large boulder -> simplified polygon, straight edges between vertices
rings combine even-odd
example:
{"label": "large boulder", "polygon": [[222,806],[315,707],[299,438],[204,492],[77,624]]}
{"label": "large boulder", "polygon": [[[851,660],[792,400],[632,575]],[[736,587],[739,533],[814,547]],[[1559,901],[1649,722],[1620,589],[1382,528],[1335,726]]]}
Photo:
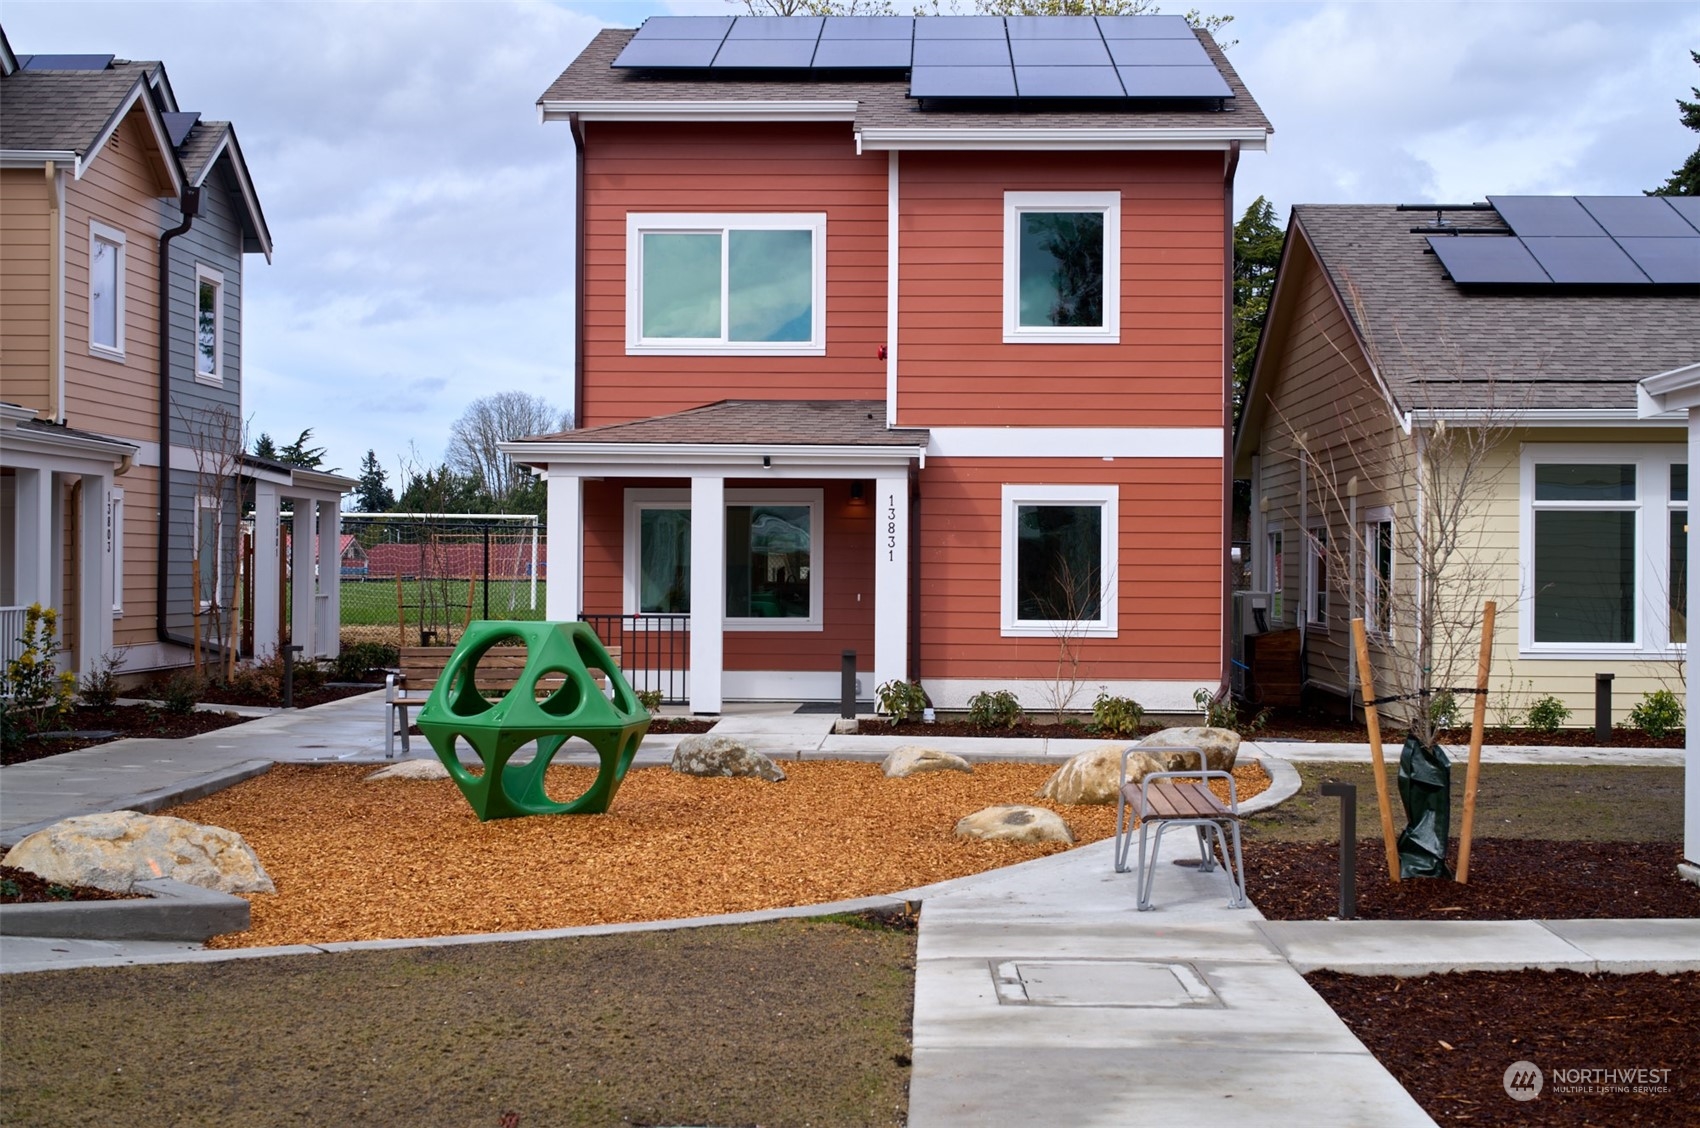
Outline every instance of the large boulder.
{"label": "large boulder", "polygon": [[785,781],[786,775],[769,757],[732,738],[710,734],[687,736],[679,741],[671,761],[672,770],[688,775],[705,776],[754,777],[773,782]]}
{"label": "large boulder", "polygon": [[1071,830],[1059,815],[1048,809],[1030,806],[1005,804],[990,807],[960,819],[955,827],[955,834],[960,837],[1013,842],[1059,842],[1072,845],[1074,840]]}
{"label": "large boulder", "polygon": [[276,888],[253,851],[236,832],[176,818],[120,811],[67,818],[23,839],[9,851],[0,864],[27,870],[48,881],[66,885],[85,885],[116,892],[129,892],[136,882],[165,878],[227,893],[273,893]]}
{"label": "large boulder", "polygon": [[1239,735],[1231,730],[1198,726],[1166,729],[1146,737],[1139,744],[1140,749],[1164,765],[1163,771],[1198,769],[1198,756],[1182,753],[1162,753],[1154,750],[1166,747],[1198,747],[1204,750],[1210,770],[1232,771],[1235,765],[1240,741]]}
{"label": "large boulder", "polygon": [[364,777],[364,781],[370,782],[394,779],[419,780],[429,781],[450,779],[449,772],[439,759],[433,758],[427,759],[407,759],[387,766]]}
{"label": "large boulder", "polygon": [[963,758],[947,752],[914,745],[904,745],[893,752],[883,761],[882,768],[886,778],[902,778],[917,774],[940,771],[973,772],[972,765]]}
{"label": "large boulder", "polygon": [[[1121,755],[1128,745],[1106,743],[1072,757],[1048,779],[1035,796],[1062,804],[1111,804],[1116,802],[1121,766]],[[1148,772],[1163,770],[1156,761],[1140,752],[1136,752],[1127,758],[1128,782],[1140,782]]]}

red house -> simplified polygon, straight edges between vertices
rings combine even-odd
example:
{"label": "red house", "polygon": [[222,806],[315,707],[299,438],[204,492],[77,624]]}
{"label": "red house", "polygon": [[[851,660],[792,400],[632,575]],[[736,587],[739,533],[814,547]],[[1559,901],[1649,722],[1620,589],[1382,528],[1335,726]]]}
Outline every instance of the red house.
{"label": "red house", "polygon": [[726,700],[836,698],[841,651],[856,651],[864,694],[888,679],[919,679],[940,708],[962,707],[979,690],[1012,689],[1030,711],[1054,705],[1060,653],[1079,658],[1072,708],[1087,708],[1099,690],[1135,697],[1151,711],[1192,711],[1194,690],[1222,684],[1227,551],[1232,185],[1240,151],[1264,148],[1270,126],[1213,41],[1178,17],[652,17],[638,30],[603,30],[539,100],[544,122],[566,122],[578,147],[577,430],[520,441],[506,449],[548,476],[551,618],[621,616],[627,633],[688,618],[689,700],[694,713],[718,713]]}

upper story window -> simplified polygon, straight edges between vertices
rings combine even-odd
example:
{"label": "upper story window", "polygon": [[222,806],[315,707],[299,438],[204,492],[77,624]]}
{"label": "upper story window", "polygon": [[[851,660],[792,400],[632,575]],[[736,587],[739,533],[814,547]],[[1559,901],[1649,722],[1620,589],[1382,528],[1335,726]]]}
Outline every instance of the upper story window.
{"label": "upper story window", "polygon": [[1001,588],[1003,637],[1115,637],[1118,629],[1116,567],[1118,487],[1112,486],[1004,485],[1003,490]]}
{"label": "upper story window", "polygon": [[221,383],[223,378],[224,304],[224,282],[222,273],[197,263],[196,279],[195,377],[203,383]]}
{"label": "upper story window", "polygon": [[1113,192],[1005,192],[1004,197],[1004,342],[1111,343],[1119,342],[1120,193]]}
{"label": "upper story window", "polygon": [[123,232],[91,220],[90,227],[89,283],[89,340],[91,353],[121,360],[124,355],[125,256],[126,240]]}
{"label": "upper story window", "polygon": [[675,355],[825,355],[825,213],[733,214],[633,213],[627,217],[627,352]]}
{"label": "upper story window", "polygon": [[1327,525],[1315,525],[1309,531],[1307,538],[1307,555],[1305,579],[1305,615],[1307,624],[1325,630],[1328,626],[1329,556],[1329,531]]}

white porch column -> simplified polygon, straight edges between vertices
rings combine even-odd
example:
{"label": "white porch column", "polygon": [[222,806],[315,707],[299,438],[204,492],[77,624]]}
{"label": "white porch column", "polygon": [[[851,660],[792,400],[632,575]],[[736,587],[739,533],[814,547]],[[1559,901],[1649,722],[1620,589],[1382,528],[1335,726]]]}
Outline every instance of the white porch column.
{"label": "white porch column", "polygon": [[875,621],[873,666],[875,687],[888,681],[908,679],[908,649],[910,552],[909,523],[909,480],[905,475],[876,478],[874,494],[875,538],[874,615]]}
{"label": "white porch column", "polygon": [[[1685,668],[1687,732],[1684,795],[1684,857],[1689,863],[1700,864],[1700,736],[1695,718],[1700,715],[1700,679],[1695,670]],[[1695,510],[1691,501],[1689,512],[1688,537],[1687,602],[1690,646],[1694,645],[1694,609],[1700,606],[1700,577],[1695,566],[1696,537],[1694,531]],[[1700,406],[1688,409],[1688,464],[1690,468],[1700,467]]]}
{"label": "white porch column", "polygon": [[316,656],[335,658],[340,650],[340,591],[341,587],[340,510],[337,499],[327,499],[319,501],[317,522],[319,567],[318,572],[319,597],[314,602],[320,617],[317,623]]}
{"label": "white porch column", "polygon": [[78,539],[80,558],[77,562],[78,608],[74,663],[80,676],[96,671],[100,658],[112,647],[112,579],[113,559],[108,540],[107,508],[112,479],[109,475],[82,474],[78,521]]}
{"label": "white porch column", "polygon": [[54,540],[52,519],[54,479],[52,472],[44,469],[20,469],[16,471],[14,558],[15,598],[20,607],[39,602],[43,607],[53,606]]}
{"label": "white porch column", "polygon": [[691,482],[691,548],[689,702],[692,714],[720,714],[722,707],[722,681],[724,662],[725,554],[725,489],[722,477],[692,477]]}
{"label": "white porch column", "polygon": [[583,545],[583,479],[577,475],[558,474],[551,470],[546,475],[547,499],[547,579],[545,599],[545,618],[556,622],[577,620],[582,613]]}
{"label": "white porch column", "polygon": [[253,542],[253,641],[254,657],[263,659],[275,653],[279,644],[281,624],[279,619],[278,602],[281,580],[279,564],[279,497],[276,483],[256,482]]}
{"label": "white porch column", "polygon": [[314,636],[315,605],[314,556],[314,535],[316,519],[316,501],[298,496],[291,499],[293,508],[291,558],[291,643],[301,647],[300,658],[311,658],[316,652],[317,641]]}

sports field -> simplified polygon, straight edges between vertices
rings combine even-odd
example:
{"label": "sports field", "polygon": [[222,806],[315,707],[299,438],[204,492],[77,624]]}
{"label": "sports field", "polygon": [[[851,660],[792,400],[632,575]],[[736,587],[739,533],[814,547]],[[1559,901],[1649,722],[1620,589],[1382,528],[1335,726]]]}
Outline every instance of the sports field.
{"label": "sports field", "polygon": [[[537,581],[533,605],[531,582],[511,580],[475,581],[448,579],[444,580],[403,580],[400,585],[400,598],[408,624],[462,623],[466,618],[470,598],[471,618],[538,620],[544,619],[546,581]],[[344,626],[396,625],[398,615],[398,586],[395,580],[361,580],[344,578],[341,588],[341,621]]]}

